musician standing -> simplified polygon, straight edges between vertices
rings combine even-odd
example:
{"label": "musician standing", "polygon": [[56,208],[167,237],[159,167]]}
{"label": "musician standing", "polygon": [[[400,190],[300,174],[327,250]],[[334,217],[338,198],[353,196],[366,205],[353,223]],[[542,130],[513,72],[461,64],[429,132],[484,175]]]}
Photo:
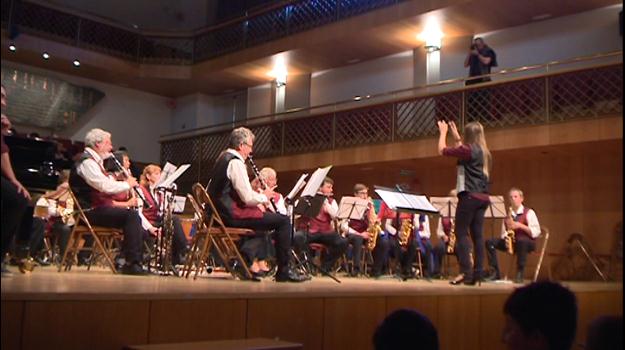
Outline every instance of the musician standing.
{"label": "musician standing", "polygon": [[122,247],[125,259],[125,264],[122,268],[122,273],[139,275],[145,273],[142,267],[142,255],[143,235],[144,231],[141,225],[141,219],[137,211],[126,208],[112,206],[114,195],[125,192],[138,185],[136,179],[130,175],[125,181],[117,181],[105,170],[103,160],[111,155],[112,146],[110,133],[97,128],[89,131],[85,137],[85,150],[76,165],[74,176],[70,175],[70,185],[75,192],[83,210],[90,209],[84,213],[92,225],[116,228],[121,228],[124,236]]}
{"label": "musician standing", "polygon": [[[1,132],[1,166],[2,170],[1,179],[2,207],[1,211],[2,219],[2,237],[1,254],[0,259],[2,259],[2,277],[9,276],[10,272],[6,268],[4,262],[4,258],[10,247],[12,241],[19,228],[21,220],[25,213],[30,200],[30,194],[22,184],[17,179],[12,167],[9,155],[9,149],[4,141],[4,137],[10,130],[11,124],[8,118],[2,113]],[[4,85],[1,85],[1,104],[3,111],[7,105],[7,97]]]}
{"label": "musician standing", "polygon": [[347,249],[347,239],[341,236],[333,225],[338,213],[338,205],[336,201],[333,197],[333,187],[334,181],[327,176],[316,194],[325,197],[320,211],[316,217],[312,218],[302,217],[299,222],[298,231],[295,235],[295,245],[298,252],[305,250],[306,246],[313,243],[322,244],[327,248],[328,254],[323,261],[321,268],[326,272],[331,272],[334,266],[337,261]]}
{"label": "musician standing", "polygon": [[528,254],[536,249],[536,238],[540,235],[541,231],[540,225],[536,214],[534,210],[523,205],[524,197],[523,192],[517,188],[511,188],[509,191],[509,198],[512,210],[512,218],[508,217],[502,222],[502,233],[500,238],[494,238],[486,240],[485,244],[487,252],[488,261],[492,271],[486,280],[493,280],[500,279],[500,272],[497,259],[496,250],[507,251],[505,239],[507,235],[507,230],[514,230],[514,237],[513,250],[517,257],[517,271],[514,281],[517,283],[523,283],[523,276]]}
{"label": "musician standing", "polygon": [[213,169],[208,191],[226,225],[236,227],[267,231],[274,231],[274,239],[276,247],[277,269],[276,282],[301,282],[302,278],[291,271],[288,266],[291,246],[291,225],[287,216],[267,211],[263,212],[259,211],[257,205],[262,204],[269,205],[269,200],[275,194],[272,187],[267,188],[261,193],[255,192],[252,188],[247,172],[245,161],[253,149],[254,135],[248,128],[240,127],[232,131],[229,141],[229,148],[219,156]]}
{"label": "musician standing", "polygon": [[[455,224],[457,239],[456,248],[460,264],[460,275],[450,282],[453,286],[463,283],[467,285],[473,285],[482,279],[482,269],[484,254],[483,232],[484,214],[490,202],[488,193],[489,187],[490,170],[492,166],[491,154],[487,146],[483,126],[478,122],[470,122],[465,127],[463,140],[459,134],[454,122],[449,122],[438,120],[438,126],[439,130],[438,151],[440,155],[458,158],[457,167],[457,184],[456,188],[459,200],[456,213]],[[447,133],[450,128],[455,142],[453,147],[447,147]],[[473,247],[475,251],[474,266],[471,261],[469,232],[473,241]]]}

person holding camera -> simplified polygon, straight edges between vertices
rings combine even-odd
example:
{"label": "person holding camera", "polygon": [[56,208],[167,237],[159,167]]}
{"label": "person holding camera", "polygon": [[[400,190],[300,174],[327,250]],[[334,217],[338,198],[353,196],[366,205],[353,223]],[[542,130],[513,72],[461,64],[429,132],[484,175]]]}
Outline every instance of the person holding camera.
{"label": "person holding camera", "polygon": [[[469,51],[465,59],[464,67],[469,67],[469,77],[486,75],[491,73],[491,68],[498,66],[495,52],[484,42],[483,38],[478,38],[474,39]],[[491,81],[490,77],[481,77],[483,78],[470,79],[466,81],[465,85],[469,85]]]}

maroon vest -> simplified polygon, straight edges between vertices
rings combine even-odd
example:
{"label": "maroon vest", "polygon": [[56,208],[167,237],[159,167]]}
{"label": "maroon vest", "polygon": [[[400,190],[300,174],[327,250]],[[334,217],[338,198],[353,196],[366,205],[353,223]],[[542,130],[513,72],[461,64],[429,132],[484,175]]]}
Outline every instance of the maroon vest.
{"label": "maroon vest", "polygon": [[[124,201],[128,200],[128,192],[122,192],[114,194],[110,194],[103,192],[101,192],[90,186],[90,191],[91,205],[93,208],[104,207],[113,207],[113,201]],[[104,175],[108,177],[109,173],[99,164],[100,169]],[[88,158],[95,160],[89,152],[85,152],[88,156]]]}
{"label": "maroon vest", "polygon": [[365,212],[362,219],[358,220],[350,219],[348,226],[358,232],[363,232],[367,230],[369,226],[369,214],[371,209],[371,205],[369,205],[369,207]]}
{"label": "maroon vest", "polygon": [[[533,241],[536,239],[529,234],[525,231],[521,229],[517,229],[516,231],[515,229],[515,239],[518,240],[529,240]],[[524,212],[520,215],[516,216],[514,221],[521,223],[527,226],[528,225],[527,214],[529,211],[531,209],[525,206],[524,208]]]}
{"label": "maroon vest", "polygon": [[150,223],[154,225],[155,223],[159,221],[159,215],[158,211],[159,209],[159,205],[157,205],[156,201],[149,190],[146,186],[141,185],[140,187],[144,195],[144,196],[150,207],[149,209],[144,206],[142,212],[144,216]]}
{"label": "maroon vest", "polygon": [[451,231],[452,224],[451,223],[451,218],[445,217],[444,216],[441,220],[442,227],[445,234],[445,235],[449,235]]}
{"label": "maroon vest", "polygon": [[[308,225],[308,232],[312,234],[317,233],[325,233],[334,232],[334,228],[332,226],[332,219],[330,215],[322,209],[316,217],[311,219],[303,218],[301,222],[300,227]],[[332,198],[328,198],[329,204],[331,204],[335,200]]]}

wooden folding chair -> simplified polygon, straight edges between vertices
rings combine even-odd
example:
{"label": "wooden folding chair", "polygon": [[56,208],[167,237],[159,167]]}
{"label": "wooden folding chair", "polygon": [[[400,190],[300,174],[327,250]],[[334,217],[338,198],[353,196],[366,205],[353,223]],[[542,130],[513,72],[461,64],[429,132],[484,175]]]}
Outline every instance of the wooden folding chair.
{"label": "wooden folding chair", "polygon": [[[532,255],[537,253],[539,256],[537,264],[534,272],[532,281],[536,283],[544,259],[549,237],[549,231],[547,227],[541,225],[541,235],[536,238],[536,248],[537,249],[528,254]],[[507,279],[508,274],[513,268],[516,256],[516,251],[510,260],[508,268],[506,272],[505,279]],[[549,268],[549,277],[551,280],[551,271]]]}
{"label": "wooden folding chair", "polygon": [[76,207],[75,216],[75,224],[69,238],[66,249],[58,269],[59,272],[63,271],[69,271],[72,265],[77,259],[77,253],[81,250],[80,243],[82,239],[85,235],[91,235],[94,241],[92,250],[92,259],[98,256],[102,256],[114,274],[117,272],[113,259],[111,250],[113,246],[112,242],[122,236],[121,229],[96,226],[92,226],[79,202],[70,187],[69,193],[74,202]]}
{"label": "wooden folding chair", "polygon": [[238,277],[232,262],[240,265],[246,278],[251,279],[253,278],[248,266],[240,252],[236,243],[242,236],[253,235],[255,231],[245,228],[239,228],[227,227],[220,216],[213,202],[204,187],[201,184],[197,183],[192,186],[193,198],[195,201],[194,209],[204,224],[201,230],[199,226],[196,235],[201,235],[194,239],[196,246],[193,253],[189,252],[192,261],[187,261],[185,278],[189,276],[192,268],[195,266],[194,280],[201,270],[207,265],[207,260],[213,246],[227,269],[234,277]]}

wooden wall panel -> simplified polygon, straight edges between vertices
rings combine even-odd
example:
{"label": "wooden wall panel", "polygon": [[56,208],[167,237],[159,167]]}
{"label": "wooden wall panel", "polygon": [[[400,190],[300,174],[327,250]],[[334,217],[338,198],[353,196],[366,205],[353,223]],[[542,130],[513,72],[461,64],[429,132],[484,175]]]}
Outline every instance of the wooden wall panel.
{"label": "wooden wall panel", "polygon": [[68,350],[75,349],[119,349],[126,345],[141,344],[147,343],[149,322],[149,301],[75,301],[41,302],[25,302],[23,327],[22,332],[22,349],[64,349]]}
{"label": "wooden wall panel", "polygon": [[327,350],[350,349],[373,349],[372,342],[372,336],[377,326],[384,318],[386,314],[386,299],[383,297],[364,297],[362,298],[330,298],[324,299],[324,342],[323,349]]}
{"label": "wooden wall panel", "polygon": [[296,299],[253,299],[248,301],[247,326],[247,338],[266,338],[273,339],[277,338],[286,341],[304,344],[304,350],[321,350],[323,345],[324,302],[322,298],[300,298]]}
{"label": "wooden wall panel", "polygon": [[3,350],[16,350],[21,348],[21,337],[24,303],[21,301],[2,301],[1,306],[1,346]]}
{"label": "wooden wall panel", "polygon": [[623,315],[622,299],[623,295],[621,290],[620,292],[590,292],[576,293],[578,308],[578,317],[576,339],[576,343],[584,343],[586,339],[588,325],[597,317],[605,315]]}
{"label": "wooden wall panel", "polygon": [[506,295],[497,294],[495,295],[484,295],[480,296],[480,308],[479,327],[480,325],[479,335],[480,349],[490,349],[503,348],[504,346],[501,341],[502,337],[501,337],[505,321],[505,317],[503,313],[503,306],[508,296]]}
{"label": "wooden wall panel", "polygon": [[160,300],[151,302],[150,313],[149,343],[185,342],[190,341],[239,339],[245,337],[246,310],[247,306],[245,300],[235,299],[212,299],[210,300]]}
{"label": "wooden wall panel", "polygon": [[438,322],[437,327],[442,350],[477,350],[481,349],[479,336],[480,332],[480,296],[461,295],[463,296],[439,296],[438,307]]}

